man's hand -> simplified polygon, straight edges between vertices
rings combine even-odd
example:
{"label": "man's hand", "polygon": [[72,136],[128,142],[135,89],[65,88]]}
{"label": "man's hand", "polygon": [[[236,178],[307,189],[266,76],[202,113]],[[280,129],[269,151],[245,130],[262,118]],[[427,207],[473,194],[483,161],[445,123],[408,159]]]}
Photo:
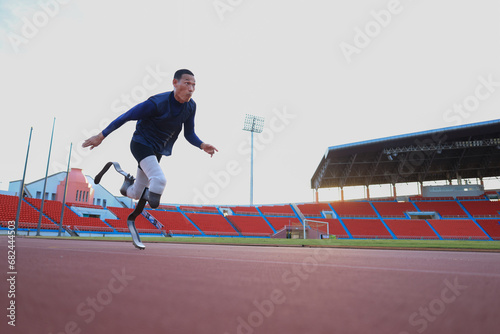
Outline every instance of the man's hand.
{"label": "man's hand", "polygon": [[102,133],[102,132],[97,135],[93,136],[83,142],[82,147],[90,147],[91,150],[101,144],[105,137],[104,136]]}
{"label": "man's hand", "polygon": [[200,146],[200,148],[210,155],[212,157],[214,153],[219,151],[213,146],[213,145],[205,143],[202,143]]}

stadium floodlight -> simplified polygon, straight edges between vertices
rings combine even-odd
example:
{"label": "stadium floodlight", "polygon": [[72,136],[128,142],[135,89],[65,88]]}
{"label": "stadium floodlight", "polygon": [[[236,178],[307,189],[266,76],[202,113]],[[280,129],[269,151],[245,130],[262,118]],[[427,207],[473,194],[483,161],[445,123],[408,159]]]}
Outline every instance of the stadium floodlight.
{"label": "stadium floodlight", "polygon": [[253,138],[254,132],[260,133],[263,131],[264,123],[264,117],[257,116],[248,114],[246,114],[243,131],[251,131],[251,162],[250,185],[250,205],[253,205],[253,157],[254,153],[253,144]]}

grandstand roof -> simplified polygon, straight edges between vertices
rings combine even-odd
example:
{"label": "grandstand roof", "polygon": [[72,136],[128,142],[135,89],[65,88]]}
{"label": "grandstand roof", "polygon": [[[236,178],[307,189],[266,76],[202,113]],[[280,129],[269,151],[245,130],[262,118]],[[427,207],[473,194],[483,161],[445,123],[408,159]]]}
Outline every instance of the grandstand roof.
{"label": "grandstand roof", "polygon": [[500,176],[500,119],[489,121],[438,129],[371,140],[329,147],[320,162],[311,180],[311,189],[378,184],[394,184],[398,183],[446,180],[450,181],[459,178],[479,178]]}

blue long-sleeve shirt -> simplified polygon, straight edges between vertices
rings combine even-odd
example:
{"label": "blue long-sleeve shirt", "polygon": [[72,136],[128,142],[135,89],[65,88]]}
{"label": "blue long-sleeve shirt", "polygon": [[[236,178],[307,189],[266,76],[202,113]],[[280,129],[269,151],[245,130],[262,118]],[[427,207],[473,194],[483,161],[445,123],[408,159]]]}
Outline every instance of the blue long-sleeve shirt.
{"label": "blue long-sleeve shirt", "polygon": [[174,97],[173,91],[156,95],[137,105],[118,117],[107,126],[102,132],[105,137],[120,127],[128,121],[137,120],[136,130],[133,136],[133,140],[151,147],[156,151],[165,155],[170,155],[174,144],[184,124],[184,137],[194,146],[199,147],[203,143],[196,134],[194,121],[195,117],[196,105],[192,98],[189,102],[183,103],[178,102]]}

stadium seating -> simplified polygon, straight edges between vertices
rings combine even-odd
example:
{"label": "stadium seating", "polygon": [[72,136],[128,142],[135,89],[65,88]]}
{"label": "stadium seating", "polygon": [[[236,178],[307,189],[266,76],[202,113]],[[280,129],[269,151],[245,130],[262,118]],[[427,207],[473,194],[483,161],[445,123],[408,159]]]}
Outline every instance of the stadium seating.
{"label": "stadium seating", "polygon": [[[75,229],[85,231],[113,232],[113,229],[108,226],[108,225],[98,218],[82,217],[79,216],[66,206],[64,208],[63,225],[68,226],[72,229]],[[61,219],[62,203],[58,201],[46,200],[44,202],[43,213],[58,224]],[[40,211],[42,199],[28,198],[26,200]]]}
{"label": "stadium seating", "polygon": [[[121,232],[129,232],[127,224],[127,220],[128,216],[132,213],[133,209],[131,208],[107,207],[112,213],[118,217],[118,219],[106,219],[106,222],[112,226],[116,231]],[[159,233],[158,229],[148,220],[142,215],[140,215],[136,218],[135,223],[137,230],[141,233]]]}
{"label": "stadium seating", "polygon": [[201,235],[201,233],[181,212],[175,211],[149,210],[152,216],[156,218],[164,227],[163,229],[168,233],[174,234],[178,234]]}
{"label": "stadium seating", "polygon": [[292,205],[273,205],[271,206],[259,206],[258,209],[266,216],[296,216],[291,206]]}
{"label": "stadium seating", "polygon": [[280,230],[284,227],[288,225],[299,226],[297,225],[302,225],[298,218],[292,217],[266,217],[266,218],[276,231]]}
{"label": "stadium seating", "polygon": [[[0,195],[0,222],[5,223],[9,221],[15,221],[17,213],[18,205],[19,198],[15,196],[4,195]],[[22,199],[19,222],[19,225],[24,224],[23,226],[37,226],[39,219],[39,211],[35,210],[32,206],[23,200]],[[55,229],[59,227],[44,216],[42,216],[41,228],[48,229]]]}
{"label": "stadium seating", "polygon": [[227,217],[231,222],[243,236],[268,236],[274,233],[273,231],[262,217],[250,216],[237,215],[233,215]]}
{"label": "stadium seating", "polygon": [[218,209],[216,207],[212,206],[180,206],[180,210],[186,212],[197,212],[206,213],[218,213]]}
{"label": "stadium seating", "polygon": [[[343,201],[328,203],[311,203],[252,206],[226,206],[233,212],[227,215],[217,206],[186,206],[163,205],[161,209],[146,209],[148,213],[164,226],[160,229],[167,233],[180,235],[259,236],[268,237],[288,225],[303,226],[300,214],[307,219],[328,222],[330,234],[342,238],[390,238],[435,239],[453,239],[500,240],[500,202],[488,200],[484,197],[465,198],[458,200],[447,198],[424,198],[418,195],[413,202],[398,202],[394,200],[352,201]],[[64,207],[64,225],[76,230],[112,233],[117,232],[128,233],[127,217],[133,210],[129,208],[115,207],[104,208],[99,206],[74,203],[69,205],[85,208],[108,210],[118,217],[115,219],[106,219],[105,223],[100,218],[80,217],[68,207]],[[22,202],[22,207],[19,228],[37,228],[41,199],[25,198]],[[41,229],[57,229],[62,207],[62,202],[47,200],[44,203],[44,214]],[[18,197],[5,195],[0,195],[0,223],[3,228],[7,227],[7,222],[16,219]],[[158,229],[141,214],[136,220],[136,227],[142,233],[159,233]],[[437,212],[441,219],[411,219],[405,214],[410,211]],[[338,219],[324,218],[324,211],[336,211]],[[320,224],[316,227],[326,234],[326,226]]]}
{"label": "stadium seating", "polygon": [[256,207],[252,206],[231,206],[227,208],[230,208],[233,212],[234,214],[253,215],[258,215],[260,214]]}
{"label": "stadium seating", "polygon": [[482,239],[487,240],[488,238],[484,233],[472,220],[468,219],[429,219],[428,222],[432,225],[439,235],[440,235],[445,239]]}
{"label": "stadium seating", "polygon": [[186,214],[188,218],[206,234],[211,235],[222,235],[235,236],[239,235],[238,233],[221,214],[214,214],[192,213],[188,212]]}
{"label": "stadium seating", "polygon": [[395,218],[399,217],[404,218],[406,217],[405,212],[418,211],[413,204],[409,202],[396,202],[372,202],[375,208],[382,218]]}
{"label": "stadium seating", "polygon": [[426,197],[419,195],[417,196],[410,196],[409,199],[411,201],[452,201],[455,199],[452,197]]}
{"label": "stadium seating", "polygon": [[329,211],[331,212],[332,210],[328,204],[329,203],[306,203],[302,204],[298,204],[297,206],[302,214],[307,218],[319,218],[323,217],[322,212],[325,211]]}
{"label": "stadium seating", "polygon": [[[155,209],[159,210],[163,210],[176,211],[177,209],[177,207],[172,205],[165,205],[161,204]],[[149,201],[145,206],[147,208],[152,208],[149,205]]]}
{"label": "stadium seating", "polygon": [[413,203],[422,211],[434,211],[438,213],[441,217],[446,218],[464,218],[468,217],[468,216],[456,201],[421,201]]}
{"label": "stadium seating", "polygon": [[484,229],[493,240],[500,240],[500,219],[476,219],[477,223]]}
{"label": "stadium seating", "polygon": [[395,235],[398,239],[438,239],[437,235],[427,223],[425,220],[417,219],[385,219],[384,221],[389,228]]}
{"label": "stadium seating", "polygon": [[330,203],[333,208],[339,217],[377,217],[376,213],[371,206],[369,202],[362,201],[360,202],[345,202],[342,201],[338,202],[334,202]]}
{"label": "stadium seating", "polygon": [[392,238],[390,233],[379,219],[357,219],[347,218],[342,220],[344,224],[351,234],[353,238]]}
{"label": "stadium seating", "polygon": [[126,222],[126,220],[124,221],[121,219],[105,219],[106,223],[112,227],[116,232],[123,232],[121,233],[129,232]]}
{"label": "stadium seating", "polygon": [[90,217],[79,217],[77,224],[70,226],[74,229],[81,231],[107,232],[114,232],[112,228],[101,220],[102,219]]}
{"label": "stadium seating", "polygon": [[483,195],[475,196],[459,196],[455,199],[462,201],[460,200],[485,200],[486,198],[484,194]]}
{"label": "stadium seating", "polygon": [[500,201],[493,201],[484,200],[480,201],[461,201],[461,203],[470,214],[474,217],[483,218],[496,217],[500,217],[499,210],[500,212]]}
{"label": "stadium seating", "polygon": [[101,209],[104,209],[103,206],[90,204],[84,203],[80,203],[77,202],[73,203],[66,203],[67,206],[71,207],[73,206],[83,208]]}

